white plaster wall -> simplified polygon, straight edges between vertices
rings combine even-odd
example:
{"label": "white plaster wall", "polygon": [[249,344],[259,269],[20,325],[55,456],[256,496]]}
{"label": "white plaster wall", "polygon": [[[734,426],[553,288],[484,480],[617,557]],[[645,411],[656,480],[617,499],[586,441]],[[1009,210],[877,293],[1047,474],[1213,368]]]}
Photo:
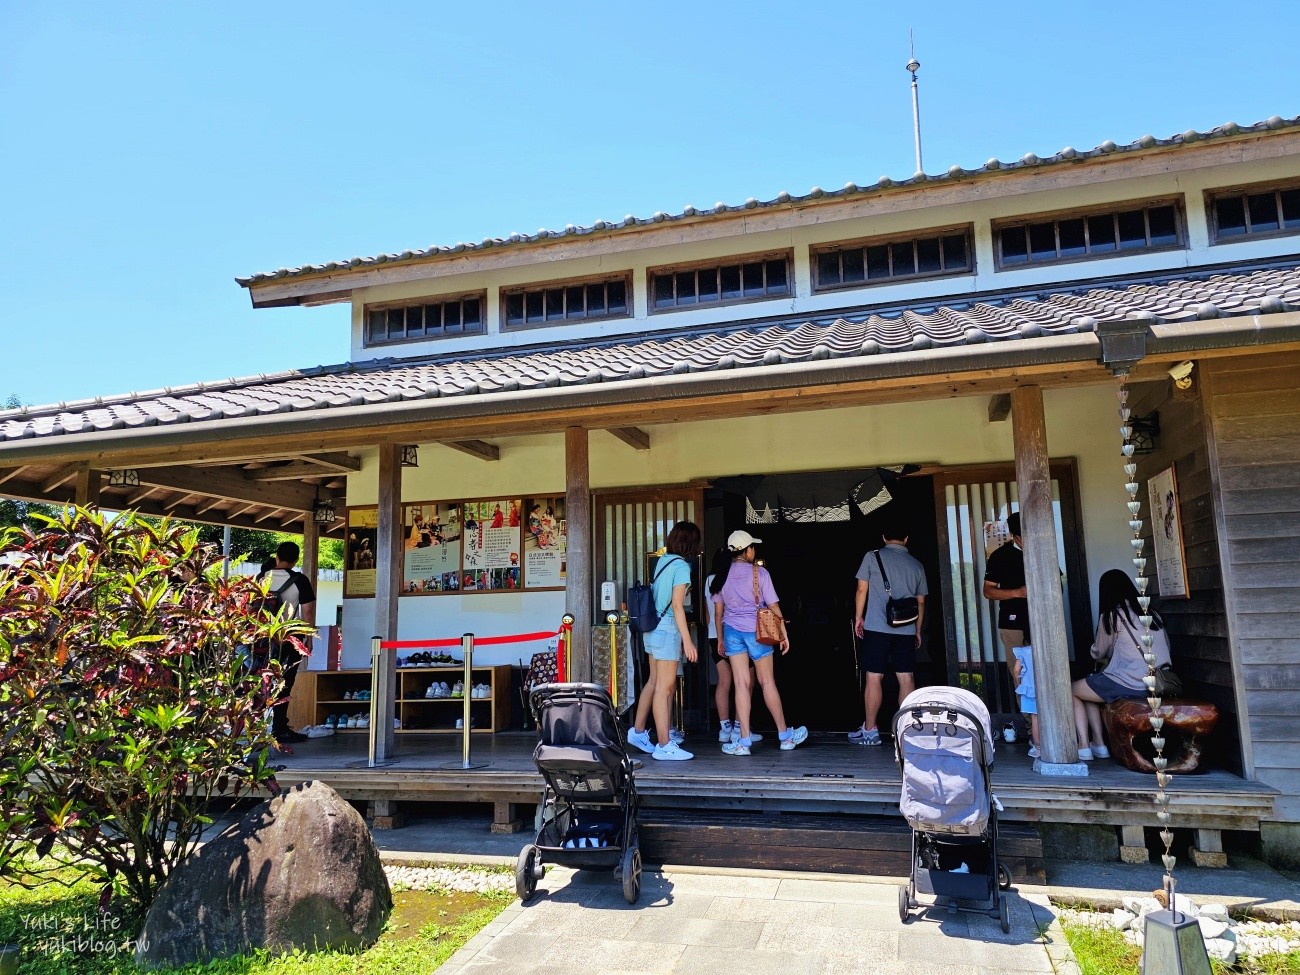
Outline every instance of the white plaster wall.
{"label": "white plaster wall", "polygon": [[[982,397],[650,426],[651,449],[634,451],[604,431],[591,432],[591,483],[594,488],[650,486],[732,474],[796,472],[912,462],[962,465],[1013,460],[1011,422],[989,423],[986,398]],[[1048,391],[1044,394],[1051,456],[1077,458],[1090,587],[1095,595],[1096,580],[1108,567],[1128,568],[1130,557],[1114,386],[1108,384]],[[404,473],[403,500],[426,501],[564,492],[563,441],[561,435],[501,439],[501,460],[487,463],[439,445],[421,445],[419,468]],[[564,610],[563,592],[403,596],[399,604],[399,638],[457,636],[466,631],[486,635],[555,628]],[[344,600],[344,666],[366,666],[374,616],[373,599]],[[374,452],[363,458],[362,470],[349,476],[348,496],[355,505],[374,504],[377,496]],[[479,659],[492,663],[516,662],[527,650],[485,650]]]}
{"label": "white plaster wall", "polygon": [[[1033,189],[1037,182],[1053,183],[1069,174],[1062,166],[1041,171],[1041,180],[1028,180],[1017,196],[838,220],[833,207],[807,207],[807,225],[777,231],[747,232],[743,219],[719,225],[716,239],[675,244],[670,233],[647,233],[644,250],[568,260],[549,257],[533,265],[476,273],[470,260],[464,273],[355,291],[353,299],[352,360],[444,354],[477,349],[500,349],[542,343],[717,324],[761,316],[819,314],[856,305],[901,302],[920,305],[930,299],[985,290],[1034,287],[1064,282],[1300,253],[1300,236],[1209,245],[1204,199],[1206,189],[1296,177],[1300,160],[1283,159],[1201,168],[1146,177],[1048,189]],[[1174,195],[1184,194],[1188,249],[995,271],[990,221],[1019,215]],[[808,254],[809,244],[910,232],[972,222],[975,228],[976,273],[952,278],[910,281],[812,296]],[[645,287],[645,268],[792,247],[795,257],[795,294],[787,298],[668,313],[648,314]],[[633,318],[502,332],[499,317],[501,287],[557,280],[633,270]],[[365,348],[363,341],[364,305],[481,290],[487,289],[487,335]],[[1080,170],[1080,178],[1096,179],[1095,171]]]}

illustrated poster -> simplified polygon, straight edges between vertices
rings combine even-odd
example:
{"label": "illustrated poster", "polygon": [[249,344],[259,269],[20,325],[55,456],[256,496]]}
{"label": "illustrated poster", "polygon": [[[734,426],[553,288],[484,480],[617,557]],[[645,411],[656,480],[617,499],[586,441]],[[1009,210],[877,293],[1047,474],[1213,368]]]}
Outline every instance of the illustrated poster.
{"label": "illustrated poster", "polygon": [[374,597],[376,588],[376,557],[378,517],[378,507],[348,508],[348,517],[344,593],[345,597]]}
{"label": "illustrated poster", "polygon": [[462,589],[471,591],[520,589],[520,553],[522,500],[501,500],[466,502],[463,507],[463,528],[464,542],[462,568]]}
{"label": "illustrated poster", "polygon": [[1148,483],[1155,558],[1159,595],[1163,598],[1177,597],[1189,598],[1175,470],[1172,466],[1149,479]]}
{"label": "illustrated poster", "polygon": [[459,590],[461,582],[460,564],[461,554],[461,505],[454,503],[422,503],[406,505],[403,509],[404,555],[403,591],[407,594],[423,594]]}
{"label": "illustrated poster", "polygon": [[524,584],[528,590],[559,588],[565,587],[567,548],[567,521],[565,515],[565,497],[531,498],[525,502],[526,514],[524,521]]}

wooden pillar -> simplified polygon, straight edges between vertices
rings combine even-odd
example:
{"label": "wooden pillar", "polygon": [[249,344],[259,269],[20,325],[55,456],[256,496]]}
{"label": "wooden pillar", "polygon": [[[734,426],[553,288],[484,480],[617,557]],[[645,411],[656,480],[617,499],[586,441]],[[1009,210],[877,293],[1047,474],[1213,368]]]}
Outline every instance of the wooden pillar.
{"label": "wooden pillar", "polygon": [[592,603],[592,554],[591,527],[592,521],[589,458],[589,432],[583,427],[567,427],[565,436],[567,547],[566,560],[566,610],[575,617],[572,650],[573,680],[590,681],[592,676],[591,637],[593,616]]}
{"label": "wooden pillar", "polygon": [[[376,560],[375,635],[386,641],[396,640],[398,632],[398,606],[402,580],[404,555],[401,518],[401,483],[400,446],[393,444],[380,444],[378,470],[378,519]],[[384,651],[382,655],[374,709],[375,719],[380,725],[376,740],[376,761],[387,761],[391,756],[396,745],[393,725],[397,677],[395,653]]]}
{"label": "wooden pillar", "polygon": [[[319,527],[314,520],[313,513],[309,511],[305,515],[300,570],[307,578],[314,590],[318,591],[319,583],[318,575],[319,563]],[[305,622],[315,625],[317,617],[316,602],[301,607],[301,618]]]}
{"label": "wooden pillar", "polygon": [[1079,761],[1074,725],[1068,649],[1054,513],[1042,389],[1033,385],[1015,388],[1011,394],[1013,438],[1034,665],[1042,762],[1052,765],[1076,765]]}
{"label": "wooden pillar", "polygon": [[77,470],[75,481],[75,504],[80,507],[98,507],[100,498],[101,480],[101,475],[99,471],[93,470],[87,465],[80,465]]}

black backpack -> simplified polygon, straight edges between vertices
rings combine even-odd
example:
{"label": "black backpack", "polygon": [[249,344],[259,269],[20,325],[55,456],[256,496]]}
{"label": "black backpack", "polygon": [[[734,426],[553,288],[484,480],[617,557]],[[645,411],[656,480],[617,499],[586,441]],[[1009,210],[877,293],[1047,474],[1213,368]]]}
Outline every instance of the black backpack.
{"label": "black backpack", "polygon": [[671,559],[681,557],[673,555],[661,557],[651,582],[647,585],[636,584],[628,589],[627,598],[629,623],[633,631],[644,634],[654,631],[659,624],[661,615],[655,603],[653,592],[653,586],[663,568]]}
{"label": "black backpack", "polygon": [[257,608],[273,615],[278,614],[285,604],[284,594],[290,586],[296,583],[299,591],[299,605],[314,602],[316,598],[313,588],[305,575],[297,570],[289,569],[287,580],[276,589],[268,592],[257,600],[258,604]]}

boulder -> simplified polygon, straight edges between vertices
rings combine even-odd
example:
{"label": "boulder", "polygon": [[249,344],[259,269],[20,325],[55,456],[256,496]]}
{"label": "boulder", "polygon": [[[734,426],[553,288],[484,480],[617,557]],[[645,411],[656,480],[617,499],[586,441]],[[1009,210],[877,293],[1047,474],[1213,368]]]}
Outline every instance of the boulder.
{"label": "boulder", "polygon": [[391,892],[374,842],[362,816],[325,783],[307,782],[264,802],[180,864],[161,887],[149,911],[136,949],[136,963],[143,967],[178,966],[264,949],[274,953],[346,948],[360,949],[376,941],[392,909]]}

